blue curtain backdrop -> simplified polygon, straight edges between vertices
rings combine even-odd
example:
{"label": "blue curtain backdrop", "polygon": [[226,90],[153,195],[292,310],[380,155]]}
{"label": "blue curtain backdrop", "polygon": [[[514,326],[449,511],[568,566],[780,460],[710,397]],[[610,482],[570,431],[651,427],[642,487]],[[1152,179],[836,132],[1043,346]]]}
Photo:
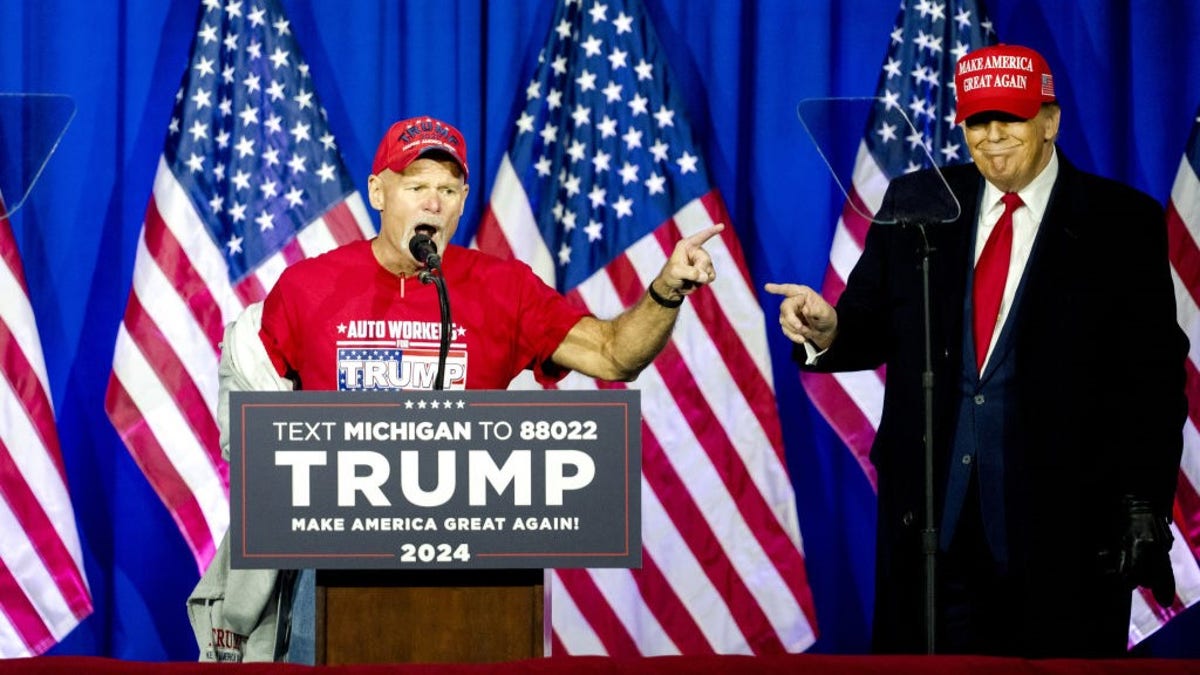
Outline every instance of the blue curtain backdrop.
{"label": "blue curtain backdrop", "polygon": [[[198,576],[188,550],[110,425],[102,407],[116,332],[127,297],[136,245],[175,95],[189,51],[200,2],[39,0],[0,3],[0,92],[52,92],[70,95],[79,109],[59,149],[13,222],[39,324],[96,611],[54,651],[144,660],[195,659],[196,651],[185,617],[184,600]],[[896,14],[899,0],[644,0],[684,94],[712,176],[725,198],[757,284],[772,280],[820,285],[841,197],[797,120],[796,104],[807,97],[871,95]],[[532,68],[529,45],[545,40],[553,5],[547,0],[448,0],[439,2],[287,0],[283,1],[348,166],[362,192],[376,141],[391,121],[426,112],[453,122],[468,136],[474,189],[458,237],[463,243],[473,234]],[[1036,46],[1051,63],[1064,112],[1061,145],[1075,163],[1167,199],[1200,98],[1200,4],[1186,0],[991,0],[988,7],[1000,40]],[[867,650],[872,582],[873,493],[857,466],[806,400],[774,322],[777,303],[763,296],[784,429],[821,633],[818,652],[857,653]],[[1191,610],[1139,650],[1161,656],[1200,655],[1200,610]]]}

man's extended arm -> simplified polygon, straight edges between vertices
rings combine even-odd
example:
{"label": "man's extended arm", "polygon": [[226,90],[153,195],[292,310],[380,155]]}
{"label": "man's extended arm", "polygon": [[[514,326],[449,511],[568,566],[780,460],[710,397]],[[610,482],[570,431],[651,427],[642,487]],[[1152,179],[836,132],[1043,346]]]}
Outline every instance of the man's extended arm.
{"label": "man's extended arm", "polygon": [[679,301],[715,279],[715,271],[710,257],[703,247],[704,243],[724,229],[724,225],[717,225],[680,240],[657,277],[651,283],[651,287],[664,303],[654,299],[648,290],[635,305],[611,320],[584,317],[572,328],[552,356],[555,364],[595,378],[613,381],[628,381],[634,379],[657,355],[667,343],[679,312]]}

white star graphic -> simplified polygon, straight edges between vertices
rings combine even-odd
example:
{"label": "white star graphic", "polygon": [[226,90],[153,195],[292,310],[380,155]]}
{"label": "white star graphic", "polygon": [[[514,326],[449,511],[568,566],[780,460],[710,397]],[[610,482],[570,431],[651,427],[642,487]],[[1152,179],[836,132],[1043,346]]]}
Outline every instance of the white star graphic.
{"label": "white star graphic", "polygon": [[696,172],[698,157],[691,155],[686,149],[684,152],[676,161],[680,168],[681,174],[686,174],[690,172]]}

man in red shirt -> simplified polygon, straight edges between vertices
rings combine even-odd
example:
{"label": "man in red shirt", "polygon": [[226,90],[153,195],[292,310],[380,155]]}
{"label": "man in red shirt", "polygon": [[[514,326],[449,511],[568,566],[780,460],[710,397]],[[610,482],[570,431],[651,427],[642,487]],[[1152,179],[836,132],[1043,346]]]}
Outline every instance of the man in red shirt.
{"label": "man in red shirt", "polygon": [[278,373],[305,389],[364,390],[433,388],[441,326],[437,288],[417,281],[425,266],[410,252],[410,243],[419,233],[428,237],[441,254],[441,273],[453,303],[451,344],[444,375],[446,389],[504,389],[522,370],[531,369],[540,382],[555,382],[572,369],[602,380],[632,380],[657,355],[668,339],[684,297],[715,278],[712,261],[701,245],[723,229],[719,225],[681,240],[640,301],[613,319],[599,319],[571,304],[521,262],[502,259],[451,243],[469,193],[466,142],[456,128],[427,116],[395,123],[379,144],[368,185],[370,205],[381,212],[381,234],[372,240],[355,242],[288,267],[264,302],[261,339]]}

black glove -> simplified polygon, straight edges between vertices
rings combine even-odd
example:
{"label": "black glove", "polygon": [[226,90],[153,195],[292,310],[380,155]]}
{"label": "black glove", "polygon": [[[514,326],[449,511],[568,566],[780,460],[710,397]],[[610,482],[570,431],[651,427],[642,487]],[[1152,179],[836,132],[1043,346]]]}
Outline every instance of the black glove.
{"label": "black glove", "polygon": [[1162,607],[1169,607],[1175,601],[1175,583],[1169,553],[1173,539],[1167,520],[1155,514],[1148,500],[1125,496],[1123,500],[1126,518],[1121,550],[1118,557],[1118,571],[1131,589],[1141,586],[1151,590],[1155,600]]}

